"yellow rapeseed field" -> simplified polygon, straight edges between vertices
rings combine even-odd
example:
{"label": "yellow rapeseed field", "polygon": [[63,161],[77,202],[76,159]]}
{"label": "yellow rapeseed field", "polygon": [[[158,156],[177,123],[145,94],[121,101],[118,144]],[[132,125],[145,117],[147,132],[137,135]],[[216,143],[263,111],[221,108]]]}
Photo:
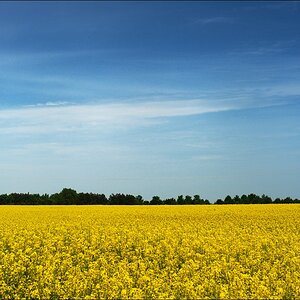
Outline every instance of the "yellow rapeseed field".
{"label": "yellow rapeseed field", "polygon": [[175,299],[197,299],[201,298],[216,299],[266,299],[291,299],[300,298],[300,205],[277,205],[182,206],[12,206],[0,206],[0,298],[41,298],[45,299],[70,298]]}

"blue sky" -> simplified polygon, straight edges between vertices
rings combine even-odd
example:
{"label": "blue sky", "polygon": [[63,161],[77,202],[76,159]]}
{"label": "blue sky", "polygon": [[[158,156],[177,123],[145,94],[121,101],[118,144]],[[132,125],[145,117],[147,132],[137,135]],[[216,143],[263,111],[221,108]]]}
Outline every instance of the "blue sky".
{"label": "blue sky", "polygon": [[300,52],[300,4],[295,2],[107,2],[0,2],[0,193],[22,192],[41,193],[55,193],[66,187],[86,192],[142,194],[148,200],[154,195],[165,197],[199,194],[212,201],[230,194],[264,193],[274,197],[300,197]]}

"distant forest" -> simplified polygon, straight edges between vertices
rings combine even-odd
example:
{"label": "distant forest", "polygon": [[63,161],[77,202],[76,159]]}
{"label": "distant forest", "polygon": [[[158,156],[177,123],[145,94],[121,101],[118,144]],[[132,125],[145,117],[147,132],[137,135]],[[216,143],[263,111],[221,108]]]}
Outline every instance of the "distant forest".
{"label": "distant forest", "polygon": [[[103,194],[93,193],[78,193],[74,190],[69,188],[64,188],[61,192],[50,195],[46,194],[41,195],[39,194],[21,193],[0,194],[0,205],[211,205],[210,201],[206,199],[204,200],[198,195],[191,196],[187,195],[185,196],[181,195],[176,198],[172,198],[162,199],[158,196],[153,196],[150,201],[146,200],[145,201],[141,195],[136,196],[129,194],[123,194],[119,193],[115,194],[111,194],[108,198]],[[265,195],[259,196],[254,194],[245,195],[232,197],[228,195],[223,199],[218,199],[213,205],[234,204],[260,204],[283,203],[300,203],[300,199],[293,199],[289,197],[283,199],[277,198],[273,200],[271,197]]]}

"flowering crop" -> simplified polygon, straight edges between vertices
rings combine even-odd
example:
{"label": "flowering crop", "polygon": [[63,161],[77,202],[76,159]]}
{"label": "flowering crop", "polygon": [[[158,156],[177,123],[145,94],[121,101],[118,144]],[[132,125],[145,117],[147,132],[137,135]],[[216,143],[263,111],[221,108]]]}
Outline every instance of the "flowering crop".
{"label": "flowering crop", "polygon": [[250,299],[275,298],[294,299],[300,297],[300,205],[275,205],[182,206],[12,206],[0,206],[0,298],[124,298],[140,299],[205,298],[212,299],[245,298]]}

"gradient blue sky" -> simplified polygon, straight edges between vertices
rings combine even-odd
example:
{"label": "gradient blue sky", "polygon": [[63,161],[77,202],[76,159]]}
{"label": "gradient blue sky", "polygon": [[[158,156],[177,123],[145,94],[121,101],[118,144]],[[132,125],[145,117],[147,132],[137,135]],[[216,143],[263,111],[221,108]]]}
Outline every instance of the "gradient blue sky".
{"label": "gradient blue sky", "polygon": [[264,193],[274,197],[300,197],[300,16],[300,3],[294,2],[83,2],[0,2],[0,193],[22,192],[41,193],[55,193],[66,187],[86,192],[142,194],[147,200],[157,194],[164,198],[185,194],[198,194],[212,201],[230,194]]}

